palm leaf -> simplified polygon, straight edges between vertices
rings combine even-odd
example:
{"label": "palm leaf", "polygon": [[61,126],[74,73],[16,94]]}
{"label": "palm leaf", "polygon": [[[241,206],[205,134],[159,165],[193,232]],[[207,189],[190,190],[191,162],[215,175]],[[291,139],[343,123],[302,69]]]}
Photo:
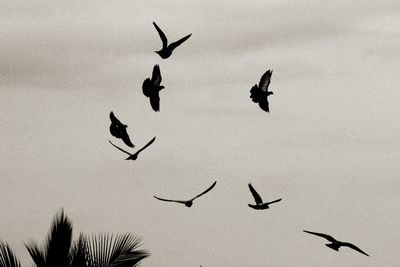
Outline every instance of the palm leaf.
{"label": "palm leaf", "polygon": [[89,267],[93,266],[93,261],[90,256],[89,251],[87,239],[83,234],[80,234],[79,239],[75,241],[71,250],[71,260],[70,267]]}
{"label": "palm leaf", "polygon": [[55,216],[46,244],[42,250],[34,243],[25,245],[27,248],[33,260],[37,267],[69,267],[70,261],[70,252],[72,237],[72,225],[70,221],[64,214],[62,209],[61,212]]}
{"label": "palm leaf", "polygon": [[133,234],[128,233],[114,236],[111,234],[101,234],[97,236],[92,236],[88,241],[90,254],[94,262],[94,267],[134,267],[139,266],[139,262],[150,255],[146,250],[139,250],[138,248],[141,244],[141,239],[137,236]]}
{"label": "palm leaf", "polygon": [[0,241],[0,267],[21,267],[21,265],[19,261],[11,249],[7,244]]}

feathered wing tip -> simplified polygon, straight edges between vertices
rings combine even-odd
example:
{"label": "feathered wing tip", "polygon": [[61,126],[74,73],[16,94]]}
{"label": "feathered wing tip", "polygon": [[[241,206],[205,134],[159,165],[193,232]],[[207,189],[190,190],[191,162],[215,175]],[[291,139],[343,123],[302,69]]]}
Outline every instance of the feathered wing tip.
{"label": "feathered wing tip", "polygon": [[11,248],[7,244],[0,241],[0,267],[21,267],[21,265],[19,261],[13,252]]}
{"label": "feathered wing tip", "polygon": [[259,89],[257,85],[255,85],[251,88],[250,93],[251,93],[250,97],[254,103],[258,103],[259,101],[260,96],[259,95]]}
{"label": "feathered wing tip", "polygon": [[129,234],[122,234],[113,236],[112,234],[102,234],[88,238],[89,253],[94,260],[94,266],[104,267],[108,266],[129,267],[133,267],[138,266],[141,261],[145,258],[150,256],[150,253],[146,250],[141,250],[137,248],[142,245],[141,240],[137,235],[127,233]]}
{"label": "feathered wing tip", "polygon": [[70,256],[70,251],[72,239],[72,224],[68,218],[64,215],[64,211],[62,209],[55,217],[52,224],[50,232],[45,245],[43,249],[41,249],[34,243],[30,244],[26,244],[26,247],[37,267],[45,266],[58,266],[60,267],[69,266]]}

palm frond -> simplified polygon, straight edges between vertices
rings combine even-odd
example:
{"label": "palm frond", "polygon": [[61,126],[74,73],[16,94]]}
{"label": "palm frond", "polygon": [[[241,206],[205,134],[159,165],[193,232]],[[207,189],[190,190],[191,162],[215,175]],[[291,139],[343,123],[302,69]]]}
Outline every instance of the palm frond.
{"label": "palm frond", "polygon": [[19,261],[11,249],[7,244],[0,241],[0,267],[21,267],[21,265]]}
{"label": "palm frond", "polygon": [[70,267],[92,267],[93,265],[93,261],[90,256],[89,251],[87,239],[83,234],[80,234],[79,239],[75,241],[71,250],[71,255],[70,253],[71,260]]}
{"label": "palm frond", "polygon": [[60,267],[68,267],[70,262],[70,252],[72,237],[72,225],[70,221],[64,214],[62,209],[55,217],[52,224],[51,228],[46,244],[42,250],[35,244],[27,244],[26,246],[33,260],[37,267],[51,267],[55,266]]}
{"label": "palm frond", "polygon": [[149,256],[149,251],[137,249],[141,244],[141,239],[136,235],[128,233],[114,236],[111,234],[101,234],[97,236],[92,236],[89,241],[89,250],[92,258],[93,258],[95,267],[135,267],[139,265],[140,261]]}

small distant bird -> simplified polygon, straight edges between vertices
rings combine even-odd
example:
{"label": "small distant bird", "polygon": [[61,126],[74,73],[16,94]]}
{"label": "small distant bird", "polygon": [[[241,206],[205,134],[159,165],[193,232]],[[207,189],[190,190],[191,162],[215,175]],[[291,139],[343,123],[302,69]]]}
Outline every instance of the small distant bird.
{"label": "small distant bird", "polygon": [[127,125],[121,123],[115,116],[112,111],[111,111],[109,116],[111,121],[111,124],[109,128],[110,130],[110,132],[114,137],[122,139],[124,143],[128,146],[133,148],[134,146],[131,141],[128,134],[126,129],[127,127]]}
{"label": "small distant bird", "polygon": [[153,196],[157,199],[162,201],[173,202],[184,204],[187,207],[191,207],[193,205],[193,201],[197,198],[205,194],[211,190],[216,184],[216,180],[209,188],[200,194],[195,197],[191,199],[186,201],[176,200],[172,200],[160,198],[156,196]]}
{"label": "small distant bird", "polygon": [[269,209],[269,205],[273,203],[275,203],[280,201],[283,199],[278,199],[270,202],[264,203],[263,202],[261,197],[260,196],[253,187],[250,183],[248,185],[251,192],[255,200],[256,204],[257,205],[249,204],[248,205],[248,206],[254,209],[259,210]]}
{"label": "small distant bird", "polygon": [[314,232],[303,230],[303,232],[304,232],[322,237],[326,239],[332,243],[326,244],[324,244],[328,247],[334,250],[339,251],[339,248],[342,246],[346,246],[363,254],[367,256],[369,256],[369,255],[356,246],[350,243],[346,242],[342,242],[335,239],[331,236],[321,233]]}
{"label": "small distant bird", "polygon": [[160,85],[162,79],[160,71],[159,65],[156,65],[153,67],[152,78],[148,78],[143,82],[142,89],[144,95],[150,99],[150,103],[152,107],[153,110],[157,112],[160,111],[160,99],[159,94],[160,90],[165,89],[163,88],[165,87]]}
{"label": "small distant bird", "polygon": [[258,87],[257,84],[252,87],[250,91],[251,95],[250,96],[253,102],[258,103],[261,109],[267,112],[269,112],[269,107],[268,96],[273,94],[273,92],[272,91],[268,91],[268,89],[271,79],[272,74],[272,70],[268,70],[268,71],[264,73],[260,80]]}
{"label": "small distant bird", "polygon": [[162,49],[158,51],[153,51],[160,55],[161,58],[165,59],[171,56],[172,53],[175,48],[176,48],[189,38],[192,35],[190,34],[184,37],[179,40],[168,45],[168,42],[166,37],[162,30],[161,30],[155,22],[153,22],[153,24],[157,31],[162,41],[163,45]]}
{"label": "small distant bird", "polygon": [[137,151],[133,154],[130,153],[119,147],[115,145],[109,140],[110,144],[112,145],[121,151],[129,155],[129,157],[125,159],[128,160],[136,160],[140,152],[141,152],[149,146],[155,141],[156,137],[155,137],[149,141],[146,145]]}

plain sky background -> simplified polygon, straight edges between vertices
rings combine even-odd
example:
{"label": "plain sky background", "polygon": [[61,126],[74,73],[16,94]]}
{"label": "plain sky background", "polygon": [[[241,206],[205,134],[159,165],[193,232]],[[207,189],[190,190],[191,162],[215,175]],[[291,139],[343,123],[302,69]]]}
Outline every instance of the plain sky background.
{"label": "plain sky background", "polygon": [[[133,232],[143,237],[144,245],[152,254],[141,266],[204,266],[399,266],[400,208],[400,87],[400,5],[398,1],[225,1],[140,1],[74,1],[1,1],[0,6],[0,108],[1,114],[0,239],[9,243],[25,265],[32,262],[23,244],[29,240],[44,241],[55,213],[62,207],[73,222],[74,233]],[[109,114],[111,110],[126,125],[134,143],[139,147],[156,135],[157,141],[134,162],[123,160],[126,156],[108,144],[108,138],[123,146],[109,134]],[[159,64],[166,89],[161,92],[161,113],[154,113],[141,88],[143,80],[150,76],[154,64]],[[271,85],[270,114],[264,112],[249,99],[250,89],[267,69],[274,69]],[[155,20],[172,42],[191,32],[192,36],[165,61],[153,52],[161,47],[160,39],[152,24]],[[331,234],[340,240],[353,242],[372,256],[366,257],[345,247],[338,253],[324,246],[326,240],[303,233],[303,229]],[[253,201],[247,186],[250,181],[266,201],[282,197],[283,201],[264,211],[250,210],[247,205]],[[195,202],[190,210],[182,205],[157,201],[153,195],[178,199],[190,198],[217,180],[215,189]]]}

